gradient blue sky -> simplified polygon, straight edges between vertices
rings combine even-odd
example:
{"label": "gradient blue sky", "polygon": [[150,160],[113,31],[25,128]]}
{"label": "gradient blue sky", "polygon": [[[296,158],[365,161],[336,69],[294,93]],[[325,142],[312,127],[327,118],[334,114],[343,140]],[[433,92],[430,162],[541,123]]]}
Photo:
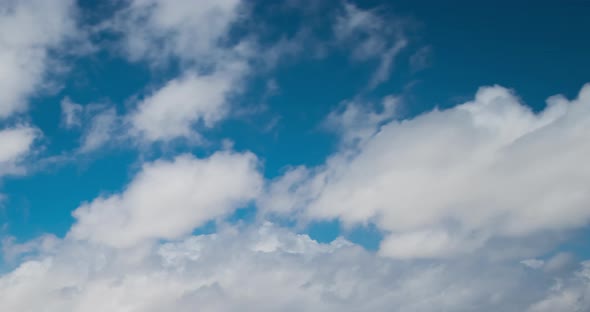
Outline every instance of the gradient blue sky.
{"label": "gradient blue sky", "polygon": [[[559,1],[305,1],[144,1],[49,1],[25,0],[0,2],[0,23],[8,24],[0,34],[0,65],[7,69],[0,76],[0,107],[20,107],[0,116],[0,131],[22,127],[36,129],[35,139],[24,152],[0,164],[0,235],[4,237],[3,280],[28,261],[55,257],[66,261],[72,254],[62,246],[75,243],[117,249],[123,246],[102,232],[100,224],[143,209],[121,201],[122,216],[102,204],[102,200],[127,196],[126,190],[139,183],[146,166],[174,162],[177,156],[189,153],[197,161],[207,161],[222,150],[234,155],[254,155],[261,189],[229,204],[223,212],[209,212],[179,233],[140,231],[128,241],[145,243],[152,247],[233,227],[248,234],[268,222],[282,235],[306,234],[320,246],[345,240],[365,249],[361,258],[407,265],[419,276],[425,267],[444,266],[449,274],[472,274],[459,263],[479,263],[496,255],[502,259],[487,265],[486,277],[515,268],[527,277],[490,282],[491,287],[455,307],[446,301],[448,312],[477,306],[508,311],[572,311],[589,308],[588,299],[558,301],[555,297],[589,298],[590,283],[574,278],[587,270],[582,261],[589,258],[587,239],[590,214],[587,161],[589,136],[567,129],[588,129],[588,99],[578,95],[589,80],[590,2],[581,0]],[[216,101],[206,88],[194,91],[198,99],[157,97],[162,89],[191,75],[201,80],[218,74],[231,84],[218,105],[222,113],[204,101]],[[165,117],[179,105],[198,108],[189,121],[191,134],[151,137],[147,133],[161,135],[176,122]],[[477,165],[482,153],[505,161],[470,172],[470,188],[461,183],[438,189],[439,178]],[[543,122],[549,97],[560,94],[569,100],[567,118]],[[494,288],[505,283],[531,289],[522,300],[506,297],[494,301]],[[137,125],[134,118],[151,102],[162,122]],[[51,233],[62,251],[48,253],[35,242]],[[480,133],[479,117],[496,122],[498,137]],[[464,122],[461,111],[468,101],[478,107],[472,121]],[[544,199],[545,185],[535,179],[556,179],[546,183],[564,186]],[[396,299],[401,311],[428,311],[420,305],[405,305]],[[64,109],[68,104],[78,110],[70,127]],[[517,136],[504,149],[494,145],[511,134]],[[56,305],[68,311],[93,311],[78,305]],[[552,290],[554,280],[566,281],[563,294]],[[153,213],[167,223],[165,204]],[[209,113],[222,115],[208,126],[204,120]],[[84,147],[92,135],[100,141],[91,148]],[[199,214],[199,203],[181,213]],[[86,217],[72,213],[96,206]],[[284,179],[292,173],[304,175],[295,182]],[[394,111],[388,110],[387,99],[395,99]],[[112,311],[128,311],[113,301]],[[365,206],[361,198],[380,198]],[[550,217],[561,210],[570,217]],[[286,308],[281,302],[264,308]],[[439,162],[450,169],[437,172]],[[244,181],[244,189],[259,182]],[[317,190],[315,182],[328,180]],[[234,69],[232,61],[247,69]],[[545,207],[533,208],[539,199]],[[222,173],[210,173],[216,181]]]}

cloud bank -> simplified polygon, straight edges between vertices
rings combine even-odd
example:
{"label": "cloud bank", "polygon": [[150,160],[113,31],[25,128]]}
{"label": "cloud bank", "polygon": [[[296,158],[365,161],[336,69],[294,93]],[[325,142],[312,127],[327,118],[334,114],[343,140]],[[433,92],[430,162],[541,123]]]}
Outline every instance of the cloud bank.
{"label": "cloud bank", "polygon": [[177,241],[123,250],[100,247],[90,243],[64,239],[44,247],[36,258],[25,261],[14,270],[0,278],[0,307],[9,311],[74,311],[85,312],[110,310],[117,311],[195,311],[241,311],[246,308],[261,311],[299,311],[303,310],[326,311],[390,311],[393,306],[398,311],[446,311],[528,311],[547,311],[551,308],[570,311],[587,309],[588,303],[583,300],[589,286],[585,265],[576,273],[567,277],[563,285],[550,291],[542,288],[553,284],[534,271],[521,266],[464,261],[452,263],[409,263],[380,258],[340,238],[330,244],[319,244],[305,235],[298,235],[265,222],[259,228],[230,226],[219,230],[216,234],[186,237]]}

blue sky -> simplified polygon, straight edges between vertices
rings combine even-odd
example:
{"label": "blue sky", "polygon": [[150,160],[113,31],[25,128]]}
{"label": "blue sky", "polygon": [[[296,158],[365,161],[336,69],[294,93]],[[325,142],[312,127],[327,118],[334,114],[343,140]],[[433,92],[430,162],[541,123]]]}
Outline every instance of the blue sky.
{"label": "blue sky", "polygon": [[[590,95],[588,30],[590,6],[586,1],[491,2],[455,1],[282,1],[198,0],[60,1],[23,0],[0,3],[0,220],[1,231],[0,311],[39,311],[26,297],[42,297],[48,311],[163,311],[167,309],[233,311],[240,306],[258,310],[383,310],[396,305],[400,311],[432,311],[433,304],[445,311],[469,311],[476,307],[488,311],[572,311],[590,309],[588,272],[589,172],[584,163],[590,153],[587,138],[590,121]],[[246,292],[238,286],[246,281],[260,288]],[[260,271],[261,264],[278,276]],[[520,299],[510,289],[523,291]],[[383,270],[378,277],[370,268]]]}

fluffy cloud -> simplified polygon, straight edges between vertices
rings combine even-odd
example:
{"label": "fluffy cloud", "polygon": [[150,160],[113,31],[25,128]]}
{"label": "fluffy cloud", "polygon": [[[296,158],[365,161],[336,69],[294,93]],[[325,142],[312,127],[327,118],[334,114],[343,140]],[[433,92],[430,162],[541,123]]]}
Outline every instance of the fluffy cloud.
{"label": "fluffy cloud", "polygon": [[74,1],[60,1],[26,0],[24,1],[1,1],[0,6],[0,118],[5,118],[14,113],[24,111],[27,106],[27,97],[37,92],[39,88],[43,86],[43,79],[48,73],[49,65],[51,61],[50,52],[60,46],[64,40],[75,34],[74,19]]}
{"label": "fluffy cloud", "polygon": [[181,155],[170,161],[161,160],[145,164],[123,193],[100,197],[81,206],[73,212],[76,222],[68,235],[76,239],[81,239],[116,247],[130,247],[147,240],[160,239],[173,239],[189,233],[194,229],[213,219],[225,216],[257,196],[263,180],[257,170],[257,158],[249,153],[242,154],[227,152],[218,152],[206,159],[199,159],[189,155]]}
{"label": "fluffy cloud", "polygon": [[228,114],[227,100],[236,89],[236,83],[244,68],[238,65],[231,70],[215,72],[211,74],[199,75],[192,73],[187,73],[183,77],[171,80],[167,84],[139,103],[135,111],[128,117],[133,130],[140,138],[150,141],[163,141],[181,137],[198,139],[198,133],[193,130],[193,126],[200,123],[203,127],[211,127]]}
{"label": "fluffy cloud", "polygon": [[126,124],[130,126],[132,135],[146,142],[167,141],[179,138],[187,138],[194,141],[199,139],[200,135],[193,127],[201,125],[208,129],[228,114],[228,97],[240,91],[243,76],[249,73],[248,59],[253,56],[249,44],[239,39],[232,43],[228,42],[227,38],[233,24],[239,20],[245,7],[239,0],[208,1],[189,1],[133,0],[112,19],[107,29],[120,33],[122,37],[121,44],[127,58],[134,61],[146,61],[152,66],[165,66],[175,62],[180,64],[181,73],[138,103],[132,112],[124,118]]}
{"label": "fluffy cloud", "polygon": [[[303,310],[324,311],[390,311],[392,307],[404,312],[427,312],[436,307],[437,311],[524,311],[533,304],[532,311],[541,311],[538,306],[550,306],[543,300],[556,301],[561,292],[548,290],[552,283],[535,270],[519,265],[466,261],[443,263],[408,263],[379,258],[348,242],[339,239],[330,244],[320,244],[303,235],[298,235],[265,222],[259,228],[251,227],[242,228],[224,227],[217,234],[187,237],[182,240],[158,244],[152,247],[122,250],[96,246],[83,241],[61,240],[47,245],[14,269],[0,277],[0,309],[8,311],[74,311],[78,312],[111,311],[228,311],[254,310],[259,311],[299,311]],[[558,307],[576,307],[587,308],[587,303],[574,300]],[[576,289],[575,297],[582,294]]]}
{"label": "fluffy cloud", "polygon": [[[548,199],[582,187],[587,173],[576,158],[587,155],[582,139],[587,132],[590,88],[584,87],[575,101],[553,96],[544,112],[534,113],[521,104],[511,91],[499,87],[481,88],[474,100],[445,111],[435,110],[405,121],[388,121],[394,113],[395,101],[387,99],[380,113],[350,103],[330,117],[334,129],[341,129],[347,144],[321,168],[298,167],[268,186],[270,191],[259,203],[264,211],[308,219],[339,218],[346,225],[373,222],[388,234],[379,253],[371,253],[343,239],[324,244],[263,221],[250,225],[226,225],[219,222],[217,234],[190,236],[191,231],[211,220],[219,220],[258,196],[263,185],[256,157],[250,153],[218,152],[205,159],[183,154],[171,160],[160,160],[145,164],[122,193],[101,196],[74,211],[75,223],[63,240],[48,235],[21,245],[10,239],[3,242],[3,256],[19,265],[0,276],[0,310],[15,311],[155,311],[239,311],[246,310],[389,311],[392,307],[406,312],[449,311],[583,311],[589,309],[587,262],[572,274],[572,256],[560,253],[546,260],[501,260],[464,251],[477,249],[493,236],[510,239],[549,229],[562,229],[584,224],[582,209],[565,200],[558,211],[570,217],[550,215],[527,220],[528,229],[512,230],[513,223],[523,222],[529,208],[540,214],[554,211],[540,206]],[[547,156],[558,171],[537,169],[546,160]],[[406,261],[413,258],[456,257],[452,260]],[[498,197],[491,207],[486,205],[492,197]],[[503,177],[509,172],[514,182]]]}
{"label": "fluffy cloud", "polygon": [[123,34],[124,42],[124,48],[128,57],[133,60],[142,60],[146,59],[157,64],[167,63],[172,56],[188,63],[217,63],[227,52],[222,47],[222,41],[232,25],[240,15],[241,0],[195,0],[191,1],[175,0],[133,0],[119,15],[113,22],[112,28]]}
{"label": "fluffy cloud", "polygon": [[569,101],[562,96],[548,98],[547,106],[542,112],[534,113],[509,90],[498,86],[481,88],[477,93],[474,100],[443,111],[435,110],[408,120],[390,122],[382,127],[356,151],[345,150],[333,156],[320,168],[297,168],[269,187],[269,195],[260,203],[270,211],[294,213],[308,219],[339,219],[346,225],[374,223],[388,235],[381,244],[381,254],[397,258],[416,258],[451,257],[480,248],[491,238],[519,238],[550,231],[560,231],[584,226],[590,217],[589,195],[586,187],[590,172],[584,163],[590,151],[586,136],[590,126],[590,85],[583,87],[577,99]]}
{"label": "fluffy cloud", "polygon": [[[135,0],[129,2],[108,24],[107,29],[122,34],[121,46],[126,57],[134,61],[146,61],[152,66],[179,65],[180,74],[137,103],[135,108],[125,119],[135,137],[147,142],[164,142],[179,138],[187,138],[192,141],[198,140],[201,134],[196,129],[199,125],[208,128],[225,118],[231,110],[227,97],[238,96],[243,90],[244,78],[273,67],[285,56],[299,53],[304,45],[315,45],[307,41],[309,35],[301,32],[293,37],[283,34],[278,39],[268,40],[261,34],[246,28],[239,28],[240,23],[252,23],[255,16],[250,5],[238,0],[210,1],[198,1],[198,4],[188,1]],[[375,85],[387,79],[395,56],[407,43],[402,34],[402,22],[390,23],[373,11],[363,10],[345,2],[327,12],[332,16],[334,12],[338,13],[334,27],[335,40],[338,46],[350,49],[354,59],[366,61],[376,59],[381,61],[372,83]],[[237,26],[240,30],[232,32]]]}
{"label": "fluffy cloud", "polygon": [[24,170],[20,164],[29,153],[36,138],[39,138],[39,130],[28,126],[16,126],[16,127],[0,130],[0,176],[7,174],[15,174],[20,173]]}

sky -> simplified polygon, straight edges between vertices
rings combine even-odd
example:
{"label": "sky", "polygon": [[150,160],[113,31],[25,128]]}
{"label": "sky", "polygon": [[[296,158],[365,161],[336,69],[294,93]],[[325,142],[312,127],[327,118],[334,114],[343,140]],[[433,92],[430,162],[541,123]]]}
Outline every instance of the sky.
{"label": "sky", "polygon": [[590,25],[590,1],[501,1],[207,0],[0,0],[0,311],[140,312],[177,311],[380,311],[420,312],[439,311],[590,311],[590,166],[585,165],[590,154],[590,43],[585,39]]}

